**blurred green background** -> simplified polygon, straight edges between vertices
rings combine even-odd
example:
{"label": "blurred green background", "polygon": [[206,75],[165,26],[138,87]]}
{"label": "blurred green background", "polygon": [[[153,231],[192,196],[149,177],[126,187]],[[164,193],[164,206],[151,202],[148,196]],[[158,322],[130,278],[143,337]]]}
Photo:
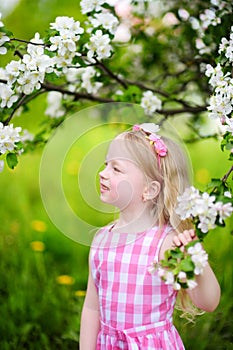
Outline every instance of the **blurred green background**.
{"label": "blurred green background", "polygon": [[[88,248],[71,240],[62,234],[51,222],[44,208],[40,194],[39,181],[39,170],[41,157],[43,150],[38,150],[20,157],[20,162],[14,171],[6,169],[0,174],[1,192],[1,203],[0,210],[1,224],[0,247],[0,301],[1,309],[0,332],[0,349],[78,349],[80,315],[86,287],[88,268]],[[221,303],[213,314],[205,314],[197,318],[195,324],[190,324],[177,313],[175,317],[175,323],[183,339],[187,349],[199,350],[206,349],[233,349],[232,330],[232,315],[233,307],[232,294],[233,290],[232,279],[232,238],[230,234],[233,224],[229,220],[225,229],[215,231],[207,237],[205,245],[209,255],[210,261],[221,285],[222,291]],[[10,14],[2,20],[17,38],[31,39],[37,30],[43,35],[48,25],[59,15],[72,16],[80,20],[79,2],[74,0],[61,1],[57,0],[22,0]],[[218,143],[214,141],[202,141],[188,146],[193,165],[195,185],[202,189],[211,177],[222,176],[229,166],[226,156],[220,151]],[[45,99],[43,96],[32,102],[30,111],[22,117],[13,119],[14,125],[20,125],[32,132],[36,131],[43,118]],[[81,160],[78,156],[74,164],[69,163],[67,167],[68,171],[65,186],[67,193],[73,193],[76,176],[76,168]],[[77,194],[77,204],[88,217],[89,212]],[[78,147],[81,154],[85,155],[86,146],[85,141]],[[96,217],[98,225],[101,220]],[[1,58],[3,66],[5,58]],[[104,133],[101,137],[105,139]]]}

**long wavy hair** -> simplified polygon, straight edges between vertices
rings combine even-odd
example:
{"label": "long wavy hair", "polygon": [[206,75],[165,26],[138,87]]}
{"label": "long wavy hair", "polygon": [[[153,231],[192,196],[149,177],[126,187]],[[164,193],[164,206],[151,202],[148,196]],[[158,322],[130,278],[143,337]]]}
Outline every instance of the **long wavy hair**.
{"label": "long wavy hair", "polygon": [[[152,201],[151,206],[154,214],[155,222],[161,227],[165,225],[170,225],[176,233],[182,232],[187,229],[193,228],[192,224],[189,220],[181,221],[175,210],[177,206],[177,197],[183,193],[186,188],[190,186],[191,182],[191,176],[190,163],[186,154],[183,149],[178,143],[167,137],[160,136],[167,148],[167,152],[166,156],[158,158],[153,146],[146,137],[146,133],[141,130],[135,131],[128,131],[121,134],[121,138],[126,141],[125,145],[133,160],[141,169],[144,173],[146,177],[153,181],[158,181],[160,184],[160,191],[157,197]],[[182,316],[193,322],[193,320],[195,315],[202,313],[192,303],[185,290],[180,290],[177,305],[177,309],[182,310],[183,314]]]}

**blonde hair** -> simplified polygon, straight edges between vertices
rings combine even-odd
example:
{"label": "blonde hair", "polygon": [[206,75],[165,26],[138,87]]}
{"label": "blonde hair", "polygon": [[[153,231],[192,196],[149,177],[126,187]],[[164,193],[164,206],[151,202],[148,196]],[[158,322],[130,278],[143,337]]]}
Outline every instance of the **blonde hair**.
{"label": "blonde hair", "polygon": [[131,131],[123,133],[123,139],[127,141],[126,146],[132,158],[150,180],[159,182],[161,187],[160,191],[153,204],[155,218],[155,222],[161,227],[165,224],[169,224],[176,232],[181,232],[192,227],[191,223],[188,221],[182,221],[176,213],[175,210],[177,206],[177,197],[183,193],[186,187],[190,187],[190,177],[187,158],[179,145],[168,137],[161,137],[167,147],[168,151],[165,157],[160,157],[159,161],[153,147],[142,130],[137,131]]}
{"label": "blonde hair", "polygon": [[[183,193],[185,189],[190,186],[190,170],[188,166],[189,163],[186,155],[180,145],[171,139],[166,137],[161,137],[168,150],[166,156],[158,158],[153,146],[151,145],[144,132],[140,130],[135,131],[128,131],[122,134],[123,140],[126,140],[125,145],[131,156],[133,161],[137,164],[148,178],[153,181],[158,181],[161,187],[160,191],[153,204],[153,210],[155,218],[155,223],[158,223],[159,227],[169,224],[177,233],[182,232],[187,229],[193,228],[192,224],[189,220],[181,221],[180,217],[176,214],[175,210],[177,206],[177,197]],[[177,309],[184,311],[182,316],[191,321],[195,318],[193,317],[201,313],[192,303],[187,293],[183,290],[181,290],[178,297]]]}

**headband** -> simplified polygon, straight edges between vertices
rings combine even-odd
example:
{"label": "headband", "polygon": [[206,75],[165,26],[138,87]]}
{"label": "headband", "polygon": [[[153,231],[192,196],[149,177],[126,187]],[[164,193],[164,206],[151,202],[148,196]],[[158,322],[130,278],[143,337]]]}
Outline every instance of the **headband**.
{"label": "headband", "polygon": [[165,157],[167,153],[167,148],[165,144],[159,135],[155,134],[160,130],[160,127],[157,125],[153,123],[145,123],[141,124],[135,124],[132,129],[134,131],[143,131],[146,135],[146,140],[147,138],[152,146],[153,144],[153,146],[158,158],[158,164],[160,168],[160,157]]}

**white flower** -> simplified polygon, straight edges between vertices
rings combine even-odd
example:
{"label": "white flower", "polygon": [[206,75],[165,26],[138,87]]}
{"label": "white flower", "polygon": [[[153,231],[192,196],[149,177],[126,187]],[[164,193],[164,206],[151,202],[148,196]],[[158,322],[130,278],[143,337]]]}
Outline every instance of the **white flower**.
{"label": "white flower", "polygon": [[229,42],[224,36],[221,40],[221,44],[220,42],[218,53],[220,53],[226,50],[227,46],[228,46]]}
{"label": "white flower", "polygon": [[22,129],[19,127],[14,128],[13,125],[13,124],[5,126],[0,122],[0,152],[1,154],[5,154],[8,151],[13,151],[15,146],[15,143],[19,142],[21,139],[19,132],[20,133]]}
{"label": "white flower", "polygon": [[218,213],[219,217],[219,221],[222,225],[224,219],[227,219],[225,218],[230,217],[233,211],[233,208],[231,202],[223,204],[222,202],[217,202],[215,205],[215,207]]}
{"label": "white flower", "polygon": [[4,161],[2,160],[0,160],[0,171],[1,173],[4,169]]}
{"label": "white flower", "polygon": [[102,60],[100,59],[108,58],[111,54],[112,46],[111,48],[110,42],[110,38],[108,34],[103,34],[101,30],[97,30],[95,34],[92,35],[90,39],[90,43],[86,44],[86,46],[89,50],[87,54],[88,58],[92,61],[92,59],[96,54],[97,59]]}
{"label": "white flower", "polygon": [[173,285],[173,289],[178,291],[179,290],[181,289],[181,285],[177,282],[174,282]]}
{"label": "white flower", "polygon": [[225,119],[226,123],[226,131],[231,132],[231,133],[233,137],[233,119],[227,118]]}
{"label": "white flower", "polygon": [[197,215],[197,211],[196,202],[200,197],[199,191],[194,187],[192,186],[188,188],[186,188],[186,189],[182,195],[177,197],[178,205],[176,209],[176,213],[180,216],[182,220],[189,218],[193,216],[195,217]]}
{"label": "white flower", "polygon": [[187,252],[191,255],[191,259],[193,262],[195,266],[194,272],[196,276],[202,274],[204,268],[207,264],[208,260],[208,255],[202,247],[201,243],[199,242],[198,242],[193,246],[188,248]]}
{"label": "white flower", "polygon": [[203,233],[207,233],[210,230],[215,228],[216,227],[215,223],[216,217],[212,217],[200,216],[199,217],[200,223],[199,221],[198,227]]}
{"label": "white flower", "polygon": [[0,27],[3,27],[4,25],[2,21],[1,22],[2,14],[1,12],[0,14]]}
{"label": "white flower", "polygon": [[233,62],[233,41],[230,41],[230,45],[226,48],[226,52],[225,54],[226,58],[228,58],[230,62]]}
{"label": "white flower", "polygon": [[216,25],[221,23],[221,19],[220,18],[216,16],[216,11],[212,9],[206,9],[203,14],[200,15],[200,19],[202,23],[202,27],[204,30],[208,28],[211,25],[216,26]]}
{"label": "white flower", "polygon": [[80,4],[81,8],[83,14],[85,14],[89,12],[91,12],[95,10],[95,12],[98,12],[102,10],[101,4],[102,5],[107,1],[103,0],[81,0]]}
{"label": "white flower", "polygon": [[224,194],[224,196],[228,198],[232,198],[231,192],[229,191],[225,191]]}
{"label": "white flower", "polygon": [[63,106],[62,105],[62,95],[60,92],[52,91],[50,92],[49,92],[47,96],[47,100],[48,106],[45,112],[45,114],[51,117],[52,118],[58,118],[64,115],[65,114],[65,110]]}
{"label": "white flower", "polygon": [[54,23],[50,23],[50,26],[51,28],[56,30],[62,34],[65,34],[70,37],[74,35],[81,34],[84,32],[84,29],[80,27],[80,23],[79,21],[75,21],[73,17],[63,16],[57,16]]}
{"label": "white flower", "polygon": [[111,34],[115,34],[119,22],[118,20],[114,15],[108,12],[104,13],[103,12],[101,13],[96,13],[94,16],[94,18],[89,18],[89,20],[93,26],[95,28],[101,26],[105,29],[109,31]]}
{"label": "white flower", "polygon": [[6,74],[6,78],[7,80],[10,85],[14,83],[21,72],[25,69],[25,65],[24,64],[23,65],[21,60],[17,61],[16,60],[12,60],[11,62],[7,64],[5,70]]}
{"label": "white flower", "polygon": [[174,284],[174,276],[172,272],[168,271],[166,271],[164,276],[163,277],[165,281],[165,284]]}
{"label": "white flower", "polygon": [[1,55],[5,55],[7,52],[7,48],[2,46],[4,45],[7,41],[10,41],[10,38],[9,37],[4,34],[6,33],[0,32],[0,53]]}
{"label": "white flower", "polygon": [[184,271],[180,271],[178,274],[178,276],[177,276],[180,281],[182,282],[186,282],[187,276],[185,272]]}
{"label": "white flower", "polygon": [[93,67],[87,67],[83,69],[83,73],[81,74],[82,84],[81,82],[81,87],[85,89],[89,94],[93,94],[97,93],[98,89],[104,84],[100,82],[92,82],[92,78],[94,78],[97,74],[97,73]]}
{"label": "white flower", "polygon": [[6,108],[11,108],[14,102],[15,103],[17,101],[18,97],[12,89],[8,85],[4,84],[0,84],[0,100],[2,100],[1,103],[1,108],[8,107]]}
{"label": "white flower", "polygon": [[216,217],[216,212],[214,209],[214,205],[213,205],[216,198],[214,197],[216,196],[211,196],[206,192],[204,192],[201,196],[201,197],[196,199],[197,214],[200,215],[208,215],[208,214],[211,208],[212,210],[212,216],[214,213]]}
{"label": "white flower", "polygon": [[154,274],[155,273],[157,269],[154,263],[152,262],[148,268],[149,269],[147,269],[150,274]]}
{"label": "white flower", "polygon": [[160,267],[159,267],[157,271],[158,271],[158,276],[160,277],[164,277],[166,272],[166,270]]}
{"label": "white flower", "polygon": [[161,110],[162,106],[162,102],[161,101],[158,97],[154,95],[152,91],[149,90],[145,92],[144,91],[140,106],[144,109],[146,115],[151,115],[157,110]]}
{"label": "white flower", "polygon": [[197,286],[197,282],[194,280],[187,280],[188,289],[192,290],[193,289]]}
{"label": "white flower", "polygon": [[196,18],[191,16],[189,19],[190,22],[192,27],[194,30],[198,30],[200,27],[200,23],[199,22],[197,18],[196,20]]}
{"label": "white flower", "polygon": [[188,20],[190,15],[189,14],[185,9],[182,8],[178,10],[178,14],[181,19],[185,21],[186,21]]}
{"label": "white flower", "polygon": [[159,125],[157,125],[153,123],[142,123],[144,124],[140,124],[140,128],[144,130],[146,132],[155,134],[159,132],[160,128]]}
{"label": "white flower", "polygon": [[17,86],[18,91],[22,92],[27,95],[31,94],[34,90],[35,89],[39,89],[41,86],[42,81],[43,83],[44,77],[44,73],[40,72],[35,70],[36,71],[25,71],[25,73],[19,77],[17,81],[19,85],[18,88]]}
{"label": "white flower", "polygon": [[209,106],[206,108],[210,111],[209,116],[211,118],[220,118],[220,120],[221,120],[223,116],[226,120],[226,116],[231,113],[232,109],[232,105],[230,100],[228,98],[224,99],[224,96],[221,93],[211,96],[209,103]]}
{"label": "white flower", "polygon": [[216,67],[214,68],[209,64],[206,65],[206,76],[210,77],[209,83],[214,87],[218,85],[223,79],[224,74],[223,73],[221,65],[218,63]]}

